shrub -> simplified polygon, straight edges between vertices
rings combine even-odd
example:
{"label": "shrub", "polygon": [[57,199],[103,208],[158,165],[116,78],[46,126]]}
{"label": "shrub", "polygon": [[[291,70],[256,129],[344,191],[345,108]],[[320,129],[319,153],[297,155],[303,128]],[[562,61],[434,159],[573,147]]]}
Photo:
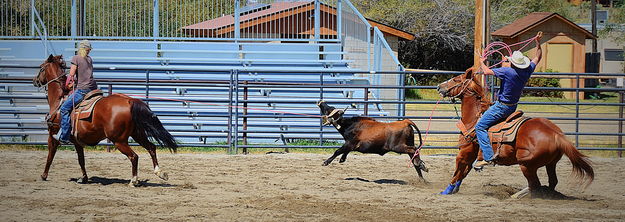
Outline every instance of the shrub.
{"label": "shrub", "polygon": [[[530,78],[526,86],[529,87],[560,87],[559,79],[555,78]],[[524,90],[524,96],[549,97],[562,98],[563,96],[563,91],[547,90]]]}

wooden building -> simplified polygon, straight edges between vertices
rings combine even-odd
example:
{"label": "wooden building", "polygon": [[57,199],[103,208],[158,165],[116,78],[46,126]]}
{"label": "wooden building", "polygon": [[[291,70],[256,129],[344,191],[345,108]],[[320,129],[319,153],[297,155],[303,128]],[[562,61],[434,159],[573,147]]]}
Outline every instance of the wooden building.
{"label": "wooden building", "polygon": [[[537,65],[536,72],[552,71],[563,73],[585,73],[585,57],[586,51],[585,47],[586,39],[592,39],[597,37],[571,21],[556,13],[548,12],[535,12],[515,21],[512,23],[499,29],[492,33],[492,36],[508,44],[513,44],[534,37],[540,30],[544,33],[541,42],[543,53],[541,62]],[[577,81],[573,78],[567,77],[560,80],[561,87],[573,87],[577,86]],[[532,43],[525,48],[521,50],[528,57],[533,58],[536,52],[535,43]],[[574,92],[567,92],[564,97],[571,98],[575,98]],[[584,87],[583,81],[580,81],[580,87]]]}

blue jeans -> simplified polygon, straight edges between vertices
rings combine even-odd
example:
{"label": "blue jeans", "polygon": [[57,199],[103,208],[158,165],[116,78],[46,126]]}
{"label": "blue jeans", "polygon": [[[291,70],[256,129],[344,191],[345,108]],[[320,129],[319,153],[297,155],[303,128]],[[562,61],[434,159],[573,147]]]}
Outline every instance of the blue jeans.
{"label": "blue jeans", "polygon": [[74,107],[76,105],[81,102],[85,95],[90,90],[76,89],[60,107],[61,121],[61,126],[59,138],[63,140],[68,142],[71,130],[71,124],[70,113]]}
{"label": "blue jeans", "polygon": [[487,161],[491,161],[493,159],[494,153],[490,139],[487,130],[496,123],[503,119],[507,118],[511,114],[516,110],[517,106],[516,104],[512,106],[505,105],[497,101],[484,113],[478,122],[475,126],[475,130],[479,145],[483,155],[483,159]]}

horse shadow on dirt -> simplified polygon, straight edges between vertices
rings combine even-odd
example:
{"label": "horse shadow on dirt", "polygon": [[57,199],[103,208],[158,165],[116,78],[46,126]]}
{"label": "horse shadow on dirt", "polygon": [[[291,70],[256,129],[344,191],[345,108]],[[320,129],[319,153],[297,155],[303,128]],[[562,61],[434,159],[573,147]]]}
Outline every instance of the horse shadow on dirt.
{"label": "horse shadow on dirt", "polygon": [[[115,184],[119,184],[126,185],[130,183],[130,179],[109,178],[99,177],[95,176],[97,177],[90,177],[87,183],[88,184],[98,184],[106,186],[108,185]],[[141,187],[176,187],[179,185],[175,185],[164,183],[157,183],[149,182],[149,178],[144,180],[139,180],[139,184],[136,186]],[[80,178],[72,178],[68,181],[78,182]]]}
{"label": "horse shadow on dirt", "polygon": [[373,180],[373,181],[358,177],[349,177],[351,178],[346,178],[343,180],[351,180],[365,182],[372,182],[378,184],[394,184],[403,185],[407,185],[408,183],[402,180],[388,179],[383,179]]}
{"label": "horse shadow on dirt", "polygon": [[[529,198],[534,199],[559,200],[571,200],[594,201],[598,201],[593,199],[581,198],[570,196],[565,195],[557,191],[553,190],[546,186],[541,186],[539,189],[530,194],[529,194],[521,199]],[[501,184],[489,184],[484,186],[485,195],[496,198],[502,200],[506,199],[510,199],[512,195],[522,190],[524,188],[518,188],[507,185]]]}

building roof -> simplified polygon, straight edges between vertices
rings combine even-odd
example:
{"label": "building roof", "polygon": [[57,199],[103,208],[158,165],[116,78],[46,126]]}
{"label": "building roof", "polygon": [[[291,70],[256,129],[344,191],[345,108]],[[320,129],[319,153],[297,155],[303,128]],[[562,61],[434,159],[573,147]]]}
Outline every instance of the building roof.
{"label": "building roof", "polygon": [[517,20],[512,23],[501,28],[492,33],[490,35],[506,38],[514,38],[528,30],[537,26],[543,23],[548,20],[553,19],[559,19],[573,27],[581,32],[588,38],[597,38],[594,35],[571,21],[556,13],[550,12],[535,12]]}
{"label": "building roof", "polygon": [[[282,18],[300,13],[305,13],[309,11],[314,11],[314,1],[297,1],[295,2],[275,2],[270,4],[265,7],[252,8],[247,14],[243,13],[240,17],[241,22],[239,27],[242,29],[248,27],[255,26],[276,21],[280,22]],[[190,33],[213,33],[217,35],[234,31],[234,16],[230,14],[213,19],[183,27],[183,31]],[[383,33],[396,36],[403,39],[410,40],[415,39],[414,34],[368,19],[370,25],[378,27]],[[334,15],[336,15],[336,8],[321,3],[321,11]],[[336,30],[322,30],[322,34],[336,34]],[[322,15],[322,20],[326,17]]]}

